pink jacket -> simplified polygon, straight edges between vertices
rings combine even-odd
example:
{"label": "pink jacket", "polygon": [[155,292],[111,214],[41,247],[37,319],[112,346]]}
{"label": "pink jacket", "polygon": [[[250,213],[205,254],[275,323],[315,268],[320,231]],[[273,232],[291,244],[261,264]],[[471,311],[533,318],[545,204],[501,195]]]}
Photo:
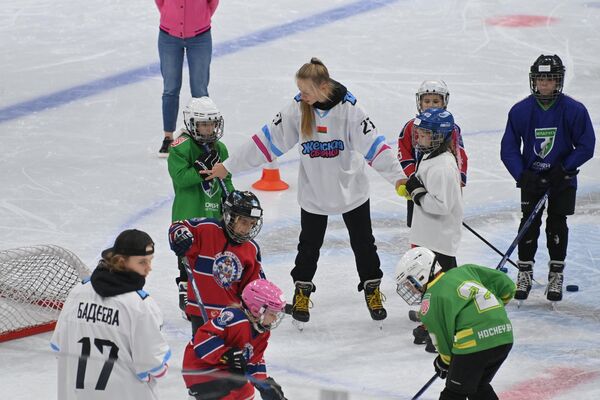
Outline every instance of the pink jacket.
{"label": "pink jacket", "polygon": [[210,29],[211,25],[211,18],[219,4],[219,0],[154,0],[157,6],[161,16],[160,21],[160,29],[175,37],[184,38],[193,37]]}

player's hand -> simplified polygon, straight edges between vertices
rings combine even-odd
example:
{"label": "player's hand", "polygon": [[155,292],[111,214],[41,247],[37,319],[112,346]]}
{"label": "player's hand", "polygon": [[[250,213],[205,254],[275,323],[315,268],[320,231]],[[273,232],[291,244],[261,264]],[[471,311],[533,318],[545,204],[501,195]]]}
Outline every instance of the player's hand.
{"label": "player's hand", "polygon": [[543,177],[532,171],[527,169],[523,171],[521,176],[516,185],[522,189],[522,190],[533,193],[539,193],[543,192],[548,189],[550,183],[548,179]]}
{"label": "player's hand", "polygon": [[212,169],[204,171],[199,171],[200,174],[204,176],[204,179],[209,180],[216,178],[223,179],[227,177],[228,172],[226,168],[224,167],[222,163],[218,163],[214,165]]}
{"label": "player's hand", "polygon": [[287,400],[284,394],[280,385],[271,377],[270,377],[262,381],[259,381],[255,386],[260,393],[263,400]]}
{"label": "player's hand", "polygon": [[406,181],[406,189],[410,195],[415,204],[420,205],[420,200],[427,192],[422,182],[417,178],[416,174],[414,174]]}
{"label": "player's hand", "polygon": [[226,352],[222,355],[220,360],[223,364],[227,364],[232,372],[245,374],[247,365],[247,361],[242,350],[236,347],[232,347]]}
{"label": "player's hand", "polygon": [[192,245],[194,240],[193,235],[186,225],[177,222],[172,224],[169,230],[169,238],[170,248],[174,251],[176,255],[180,257],[184,257],[187,252]]}
{"label": "player's hand", "polygon": [[563,189],[569,186],[574,178],[579,172],[579,170],[575,170],[569,171],[565,170],[561,165],[557,165],[550,170],[548,175],[548,179],[552,187],[556,189]]}
{"label": "player's hand", "polygon": [[408,200],[412,200],[412,199],[409,192],[407,191],[406,186],[407,185],[401,184],[403,185],[399,185],[396,189],[397,194],[401,197],[403,197]]}
{"label": "player's hand", "polygon": [[194,162],[194,167],[198,172],[202,171],[211,170],[216,163],[220,162],[220,158],[218,152],[214,149],[211,150],[200,155]]}
{"label": "player's hand", "polygon": [[444,362],[441,358],[442,357],[438,355],[435,359],[433,364],[437,375],[442,379],[446,378],[448,373],[449,365]]}

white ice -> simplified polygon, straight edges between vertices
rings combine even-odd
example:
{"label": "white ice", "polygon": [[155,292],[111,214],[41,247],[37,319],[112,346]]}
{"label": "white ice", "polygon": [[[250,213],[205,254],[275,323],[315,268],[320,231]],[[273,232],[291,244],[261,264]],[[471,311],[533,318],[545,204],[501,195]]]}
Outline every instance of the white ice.
{"label": "white ice", "polygon": [[[223,0],[214,19],[213,37],[216,53],[212,63],[210,93],[226,118],[224,141],[233,152],[266,122],[297,92],[293,77],[298,67],[312,56],[321,57],[333,75],[354,93],[393,148],[400,128],[415,112],[414,93],[422,79],[445,79],[452,93],[449,108],[462,128],[469,159],[469,182],[464,191],[466,222],[504,252],[516,234],[520,214],[517,188],[499,159],[499,144],[510,106],[528,94],[528,68],[540,53],[560,54],[567,67],[565,92],[586,104],[598,133],[600,109],[600,1],[497,1],[343,0],[265,1]],[[189,328],[176,307],[176,263],[166,241],[173,192],[165,161],[156,157],[162,134],[161,107],[162,80],[156,72],[158,13],[152,1],[4,0],[0,20],[0,192],[0,248],[52,243],[68,248],[93,268],[101,252],[123,228],[137,227],[150,233],[158,243],[155,265],[146,287],[165,312],[165,333],[174,352],[169,375],[159,383],[163,399],[185,399],[186,393],[180,374],[180,363]],[[374,230],[385,276],[382,287],[389,315],[381,332],[370,319],[361,293],[345,227],[339,217],[331,217],[315,281],[317,287],[310,322],[300,334],[288,320],[275,330],[266,356],[270,372],[281,383],[289,399],[318,399],[322,389],[348,391],[351,399],[409,399],[433,375],[432,356],[413,343],[407,305],[395,294],[393,267],[408,246],[404,203],[385,180],[372,172],[371,201]],[[565,283],[580,285],[579,293],[568,293],[553,312],[543,294],[548,259],[542,232],[535,271],[536,285],[529,300],[519,311],[513,303],[507,307],[515,328],[515,348],[493,383],[501,399],[600,399],[600,308],[597,303],[600,283],[600,161],[597,155],[580,170],[576,215],[569,218],[570,236]],[[292,151],[281,159],[280,170],[291,189],[277,193],[258,192],[266,213],[264,228],[259,237],[266,274],[291,296],[293,288],[289,273],[294,261],[299,229],[299,209],[296,201],[298,154]],[[56,361],[48,346],[49,334],[0,344],[0,396],[4,399],[55,399]],[[458,263],[475,263],[495,267],[501,258],[471,233],[464,231]],[[504,27],[487,24],[486,19],[510,15],[541,16],[555,19],[534,27]],[[149,74],[136,82],[108,87],[116,75],[148,66]],[[260,170],[234,176],[235,187],[245,189],[258,178]],[[438,379],[421,398],[436,399],[443,386]],[[83,84],[70,99],[48,96]],[[89,83],[108,78],[88,97]],[[180,104],[189,100],[189,89],[185,80]],[[335,19],[349,10],[358,10],[355,15]]]}

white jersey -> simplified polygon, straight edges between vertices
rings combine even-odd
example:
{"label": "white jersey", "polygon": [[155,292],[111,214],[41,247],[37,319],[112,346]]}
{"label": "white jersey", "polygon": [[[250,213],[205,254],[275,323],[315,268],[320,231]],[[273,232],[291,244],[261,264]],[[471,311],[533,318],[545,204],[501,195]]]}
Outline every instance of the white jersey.
{"label": "white jersey", "polygon": [[298,201],[301,208],[313,214],[328,215],[345,213],[352,210],[366,202],[369,197],[369,180],[365,171],[367,162],[392,184],[405,176],[396,157],[385,141],[385,137],[378,134],[374,124],[366,114],[351,93],[347,92],[343,100],[329,110],[320,110],[313,108],[315,116],[316,126],[311,138],[305,139],[300,135],[301,113],[301,104],[300,95],[296,96],[288,106],[278,113],[270,124],[264,126],[261,132],[253,136],[249,142],[223,162],[226,169],[233,174],[264,164],[282,155],[299,142],[300,165],[298,179]]}
{"label": "white jersey", "polygon": [[449,256],[456,256],[462,234],[463,208],[460,174],[454,157],[450,152],[446,152],[430,159],[425,155],[419,164],[416,173],[417,178],[423,183],[427,192],[420,200],[420,206],[415,204],[413,214],[413,218],[409,236],[409,242]]}
{"label": "white jersey", "polygon": [[151,297],[142,290],[129,292],[111,297],[102,297],[96,293],[88,280],[73,289],[63,307],[50,343],[52,349],[58,353],[58,399],[63,400],[125,399],[132,400],[158,399],[156,388],[156,378],[164,376],[171,353],[168,345],[161,332],[163,320],[160,310]]}

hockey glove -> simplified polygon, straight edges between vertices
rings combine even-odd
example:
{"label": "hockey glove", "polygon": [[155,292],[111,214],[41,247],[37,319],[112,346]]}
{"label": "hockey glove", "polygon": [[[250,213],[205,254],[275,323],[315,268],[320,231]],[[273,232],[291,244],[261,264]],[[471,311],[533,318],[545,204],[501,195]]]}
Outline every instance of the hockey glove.
{"label": "hockey glove", "polygon": [[169,232],[169,237],[170,247],[175,254],[180,257],[184,257],[187,252],[192,245],[194,240],[193,236],[191,232],[188,227],[180,223],[175,223],[170,226]]}
{"label": "hockey glove", "polygon": [[574,178],[579,172],[579,170],[569,171],[565,170],[561,165],[557,165],[550,170],[548,175],[548,179],[550,182],[550,184],[553,188],[558,190],[566,188],[570,185]]}
{"label": "hockey glove", "polygon": [[220,158],[218,152],[214,149],[209,151],[202,154],[195,160],[193,165],[197,172],[208,170],[212,170],[214,165],[220,162]]}
{"label": "hockey glove", "polygon": [[444,362],[441,358],[442,357],[438,355],[435,359],[433,364],[437,375],[442,379],[446,378],[448,373],[449,365]]}
{"label": "hockey glove", "polygon": [[254,384],[257,389],[260,393],[262,400],[287,400],[284,394],[280,385],[271,377],[270,377],[262,381],[259,381]]}
{"label": "hockey glove", "polygon": [[237,373],[245,374],[246,370],[247,362],[243,351],[238,348],[232,347],[226,352],[222,355],[220,360],[223,364],[227,364],[232,372]]}
{"label": "hockey glove", "polygon": [[530,170],[523,170],[521,177],[518,181],[516,185],[526,192],[535,193],[541,193],[545,191],[549,186],[548,179],[542,177],[534,172]]}
{"label": "hockey glove", "polygon": [[410,195],[414,203],[420,206],[421,199],[427,192],[423,184],[416,176],[417,175],[413,173],[406,183],[406,189]]}

